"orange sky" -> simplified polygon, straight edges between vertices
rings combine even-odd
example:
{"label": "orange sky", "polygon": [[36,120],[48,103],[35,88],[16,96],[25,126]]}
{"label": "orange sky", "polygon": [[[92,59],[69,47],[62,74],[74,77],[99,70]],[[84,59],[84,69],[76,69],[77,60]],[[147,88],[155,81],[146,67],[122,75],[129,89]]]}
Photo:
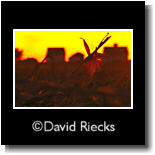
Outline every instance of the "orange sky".
{"label": "orange sky", "polygon": [[64,30],[50,30],[46,31],[34,30],[30,31],[26,30],[16,30],[14,31],[15,39],[15,48],[18,48],[19,50],[23,50],[23,54],[22,59],[31,58],[35,58],[40,62],[42,61],[46,54],[47,50],[47,48],[58,47],[65,47],[66,57],[67,62],[70,56],[71,56],[75,53],[79,52],[83,53],[86,58],[87,54],[83,44],[83,41],[79,38],[81,37],[85,39],[89,46],[92,53],[96,46],[97,46],[107,33],[112,36],[101,48],[98,52],[103,52],[103,48],[108,46],[112,47],[116,42],[119,46],[127,47],[128,49],[128,58],[130,61],[131,57],[131,49],[132,43],[131,41],[132,33],[130,30],[126,31],[111,31],[97,30],[93,29],[95,30],[78,30],[66,31],[68,30],[62,31]]}

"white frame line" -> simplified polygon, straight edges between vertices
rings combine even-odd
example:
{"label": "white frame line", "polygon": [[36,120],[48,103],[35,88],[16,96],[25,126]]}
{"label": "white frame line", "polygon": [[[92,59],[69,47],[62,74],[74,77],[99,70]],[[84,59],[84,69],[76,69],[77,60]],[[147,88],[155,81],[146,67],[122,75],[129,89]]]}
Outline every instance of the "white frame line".
{"label": "white frame line", "polygon": [[[13,109],[133,109],[133,29],[13,29]],[[129,107],[15,107],[15,31],[131,31],[131,106]]]}

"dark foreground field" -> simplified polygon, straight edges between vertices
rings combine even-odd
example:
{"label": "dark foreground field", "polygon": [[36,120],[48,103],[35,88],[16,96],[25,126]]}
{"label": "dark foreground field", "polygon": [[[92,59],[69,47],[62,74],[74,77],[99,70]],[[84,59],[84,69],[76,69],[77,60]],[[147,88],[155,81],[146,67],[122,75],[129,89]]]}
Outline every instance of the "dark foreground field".
{"label": "dark foreground field", "polygon": [[[74,74],[70,78],[66,79],[70,73],[78,64],[76,63],[69,63],[53,65],[49,64],[42,64],[39,68],[29,80],[27,80],[27,76],[31,73],[37,63],[27,62],[17,62],[15,70],[15,106],[18,107],[131,107],[131,76],[130,61],[126,64],[120,65],[115,65],[103,64],[101,71],[96,73],[92,80],[87,73],[85,66],[83,66]],[[60,82],[65,79],[64,83]]]}

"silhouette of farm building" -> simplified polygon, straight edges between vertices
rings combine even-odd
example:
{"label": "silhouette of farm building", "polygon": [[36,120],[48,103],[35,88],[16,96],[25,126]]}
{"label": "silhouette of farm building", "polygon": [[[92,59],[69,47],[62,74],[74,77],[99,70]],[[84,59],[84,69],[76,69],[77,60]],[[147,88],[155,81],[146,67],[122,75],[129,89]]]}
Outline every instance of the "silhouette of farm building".
{"label": "silhouette of farm building", "polygon": [[47,63],[51,62],[54,63],[64,63],[65,61],[65,52],[64,48],[48,48],[47,53],[47,57],[48,55],[47,59]]}
{"label": "silhouette of farm building", "polygon": [[108,63],[108,62],[112,63],[110,62],[114,63],[121,62],[119,63],[123,62],[121,63],[127,62],[127,58],[128,52],[126,47],[118,47],[118,45],[116,44],[114,44],[114,47],[105,47],[104,50],[104,61]]}
{"label": "silhouette of farm building", "polygon": [[60,81],[63,76],[65,72],[65,49],[63,48],[48,48],[47,53],[47,60],[45,64],[48,67],[46,67],[48,71],[49,76],[48,76],[50,80],[52,80],[54,82]]}
{"label": "silhouette of farm building", "polygon": [[77,53],[75,54],[69,58],[69,62],[80,62],[84,60],[84,55],[80,53]]}
{"label": "silhouette of farm building", "polygon": [[127,57],[128,53],[127,47],[118,47],[118,45],[116,44],[114,44],[114,47],[105,47],[104,50],[104,70],[110,72],[112,71],[113,72],[125,71],[128,67],[129,68]]}

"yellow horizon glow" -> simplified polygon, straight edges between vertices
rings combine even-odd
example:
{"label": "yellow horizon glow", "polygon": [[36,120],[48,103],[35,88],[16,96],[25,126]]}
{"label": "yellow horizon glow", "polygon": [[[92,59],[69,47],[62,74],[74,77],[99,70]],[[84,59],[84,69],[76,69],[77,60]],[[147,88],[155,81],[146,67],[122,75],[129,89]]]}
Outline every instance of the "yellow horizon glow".
{"label": "yellow horizon glow", "polygon": [[112,37],[98,50],[99,54],[103,52],[104,47],[113,47],[115,43],[117,43],[119,48],[120,47],[127,47],[128,49],[128,60],[131,60],[131,31],[79,31],[29,31],[21,31],[17,30],[19,31],[15,31],[15,48],[18,48],[19,50],[23,50],[23,53],[22,60],[28,58],[35,58],[40,62],[43,60],[47,52],[48,47],[49,48],[57,48],[55,47],[65,48],[65,52],[66,60],[67,62],[69,59],[69,57],[78,52],[83,53],[85,58],[87,55],[83,42],[80,38],[84,38],[88,44],[92,53],[94,49],[95,49],[107,33]]}

